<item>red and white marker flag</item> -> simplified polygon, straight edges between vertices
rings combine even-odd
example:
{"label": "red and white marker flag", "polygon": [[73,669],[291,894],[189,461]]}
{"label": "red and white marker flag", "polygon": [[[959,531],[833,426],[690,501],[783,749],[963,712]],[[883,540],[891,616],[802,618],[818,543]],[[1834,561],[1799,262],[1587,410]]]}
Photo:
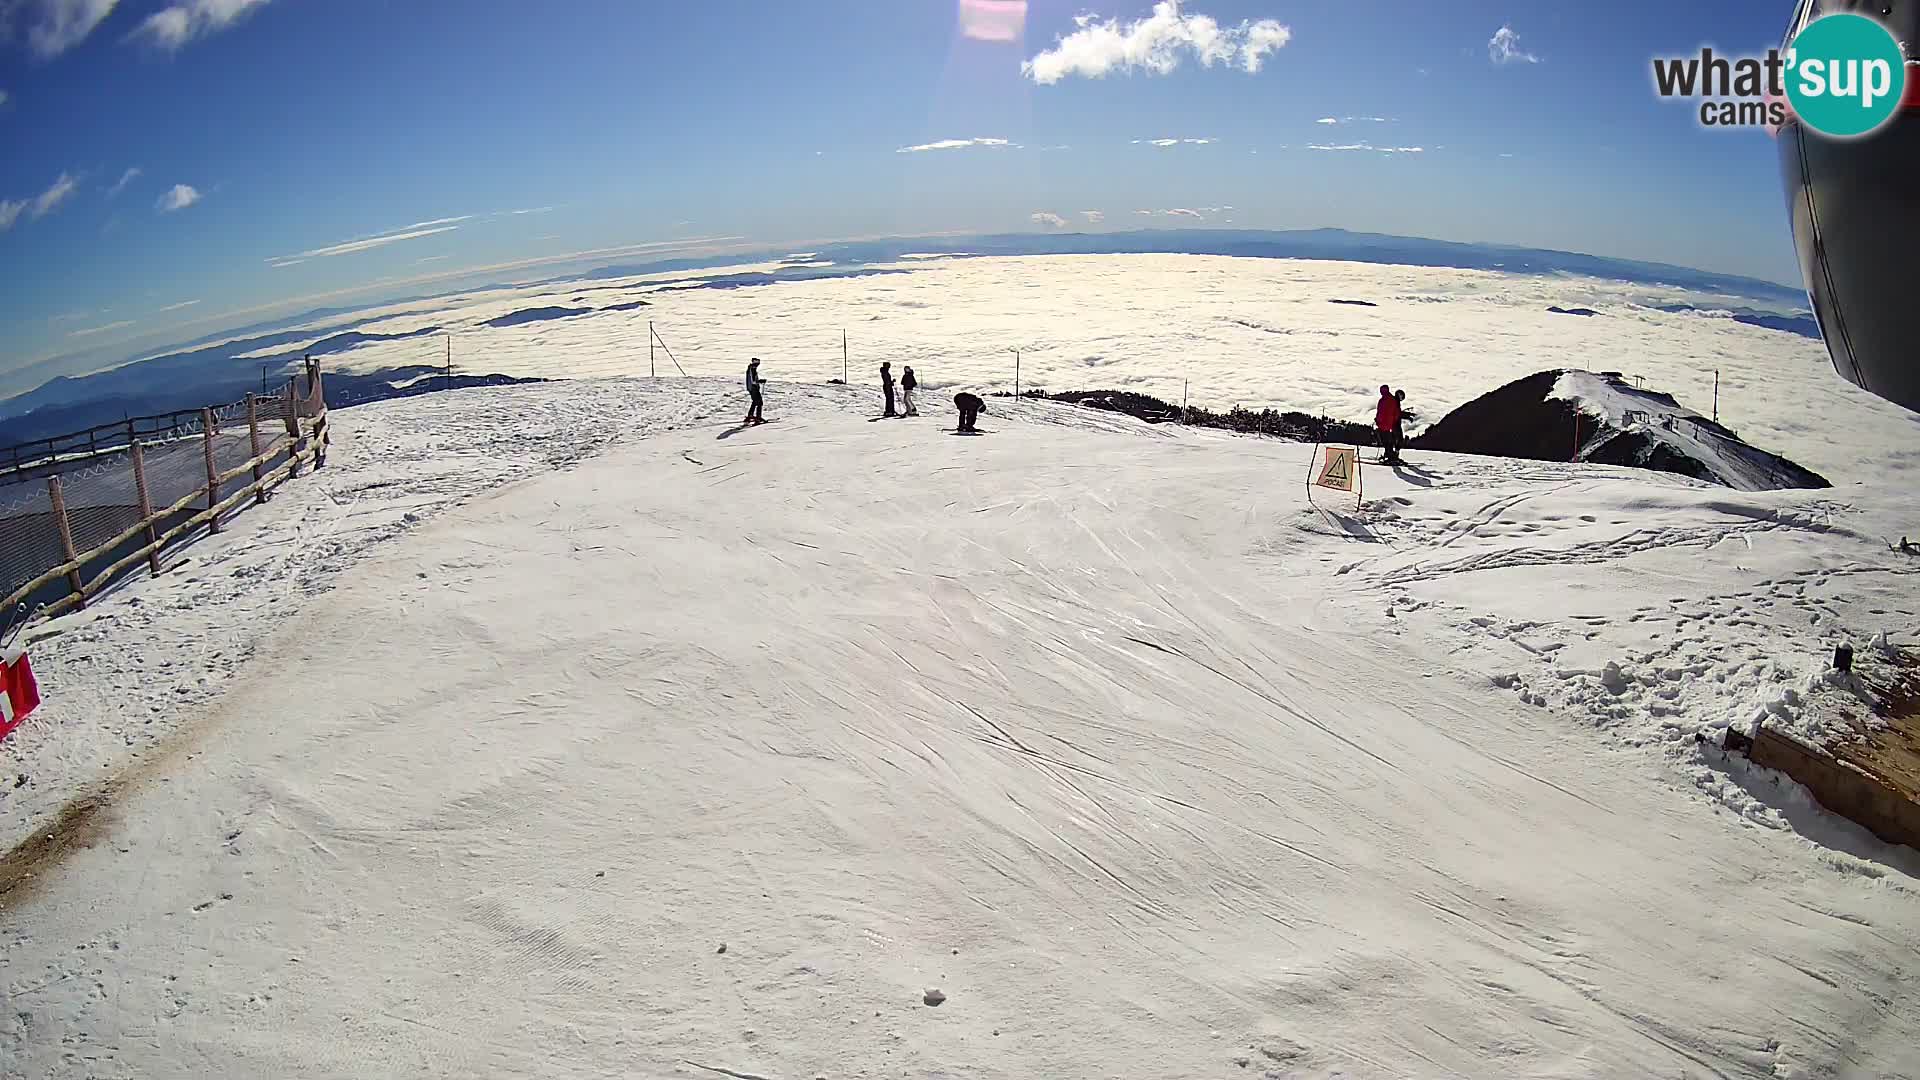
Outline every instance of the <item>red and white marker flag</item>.
{"label": "red and white marker flag", "polygon": [[39,690],[25,651],[15,648],[0,650],[0,740],[4,739],[28,717],[40,703]]}

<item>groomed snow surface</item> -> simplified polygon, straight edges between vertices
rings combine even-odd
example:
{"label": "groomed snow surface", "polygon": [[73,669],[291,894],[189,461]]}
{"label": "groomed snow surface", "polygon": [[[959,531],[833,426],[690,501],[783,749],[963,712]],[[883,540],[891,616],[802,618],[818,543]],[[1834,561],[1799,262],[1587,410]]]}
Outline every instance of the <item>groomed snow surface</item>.
{"label": "groomed snow surface", "polygon": [[1920,1072],[1920,863],[1809,804],[1796,787],[1695,743],[1761,711],[1790,726],[1852,692],[1816,678],[1834,641],[1885,631],[1910,648],[1920,616],[1914,561],[1887,549],[1911,493],[1736,492],[1626,469],[1417,454],[1407,470],[1366,469],[1366,508],[1330,491],[1305,501],[1309,446],[1165,427],[1050,403],[992,401],[979,438],[953,436],[950,403],[927,400],[922,419],[873,422],[869,392],[775,384],[765,426],[740,430],[736,383],[675,378],[464,390],[338,412],[331,464],[189,551],[182,567],[37,630],[33,653],[49,703],[1,749],[0,843],[11,847],[87,791],[101,807],[0,901],[0,1072],[9,1077],[981,1077],[1910,1076]]}

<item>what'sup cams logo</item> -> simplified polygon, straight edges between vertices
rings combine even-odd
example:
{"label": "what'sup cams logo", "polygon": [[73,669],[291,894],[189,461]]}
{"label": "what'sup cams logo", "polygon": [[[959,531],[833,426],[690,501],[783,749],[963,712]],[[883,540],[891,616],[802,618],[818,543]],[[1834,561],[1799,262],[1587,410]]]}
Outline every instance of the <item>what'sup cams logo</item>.
{"label": "what'sup cams logo", "polygon": [[1662,99],[1698,99],[1700,123],[1708,127],[1780,127],[1795,117],[1810,130],[1836,139],[1869,135],[1887,123],[1901,106],[1910,73],[1902,44],[1880,22],[1860,14],[1832,14],[1810,22],[1788,41],[1784,52],[1771,49],[1765,57],[1726,58],[1704,48],[1698,56],[1654,58],[1653,73],[1656,91]]}

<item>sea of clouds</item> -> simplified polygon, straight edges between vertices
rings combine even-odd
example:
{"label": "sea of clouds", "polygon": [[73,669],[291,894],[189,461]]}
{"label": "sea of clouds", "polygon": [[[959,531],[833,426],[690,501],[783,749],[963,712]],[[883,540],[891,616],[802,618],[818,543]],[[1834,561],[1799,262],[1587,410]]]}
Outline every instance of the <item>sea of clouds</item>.
{"label": "sea of clouds", "polygon": [[[1714,412],[1717,371],[1719,417],[1748,441],[1810,466],[1842,487],[1859,482],[1914,484],[1920,477],[1920,417],[1858,390],[1837,378],[1819,341],[1740,323],[1710,309],[1750,307],[1750,300],[1588,278],[1336,262],[1155,254],[910,259],[889,266],[848,268],[849,276],[743,286],[730,275],[778,270],[776,265],[498,289],[397,306],[360,331],[396,333],[439,324],[452,336],[453,361],[461,371],[556,378],[688,374],[737,375],[755,355],[774,384],[839,379],[844,333],[852,382],[875,382],[880,362],[911,366],[928,389],[1012,390],[1017,348],[1022,388],[1131,390],[1216,408],[1274,406],[1354,419],[1369,417],[1379,384],[1401,387],[1422,422],[1515,378],[1554,366],[1627,373],[1706,415]],[[327,358],[330,366],[360,371],[443,362],[448,342],[438,337],[372,344]],[[494,327],[492,321],[537,307],[584,311]],[[1554,307],[1595,309],[1593,317],[1548,312]],[[1677,303],[1709,311],[1661,311]],[[650,354],[649,321],[660,342]],[[810,275],[832,271],[809,262]]]}

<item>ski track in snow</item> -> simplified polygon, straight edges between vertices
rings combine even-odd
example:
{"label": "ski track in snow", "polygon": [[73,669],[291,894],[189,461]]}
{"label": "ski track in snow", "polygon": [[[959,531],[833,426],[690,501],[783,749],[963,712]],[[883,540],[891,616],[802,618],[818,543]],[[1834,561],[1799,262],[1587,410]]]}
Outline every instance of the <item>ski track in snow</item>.
{"label": "ski track in snow", "polygon": [[1366,469],[1368,504],[1302,498],[1309,446],[1162,427],[1047,403],[992,401],[987,438],[939,438],[952,414],[867,425],[864,390],[775,385],[766,427],[740,430],[734,384],[676,378],[467,390],[341,411],[331,464],[187,551],[178,568],[33,632],[48,703],[0,752],[0,844],[21,842],[79,794],[101,793],[88,833],[0,899],[0,1075],[585,1076],[1893,1076],[1920,1070],[1920,863],[1693,740],[1754,716],[1813,731],[1855,692],[1818,676],[1834,640],[1920,631],[1916,566],[1885,548],[1900,502],[1822,492],[1739,493],[1631,470],[1420,454],[1408,470]]}

